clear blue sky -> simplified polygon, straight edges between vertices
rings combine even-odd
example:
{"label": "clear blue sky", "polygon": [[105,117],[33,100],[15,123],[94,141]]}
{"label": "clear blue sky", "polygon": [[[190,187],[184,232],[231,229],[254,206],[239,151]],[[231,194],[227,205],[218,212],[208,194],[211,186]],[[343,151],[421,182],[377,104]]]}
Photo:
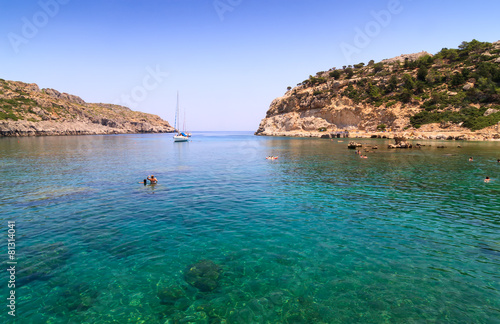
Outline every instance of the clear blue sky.
{"label": "clear blue sky", "polygon": [[256,130],[273,99],[284,94],[287,86],[293,86],[319,71],[356,63],[382,59],[425,50],[434,54],[444,47],[455,48],[463,41],[475,39],[492,42],[500,39],[500,4],[498,0],[474,1],[442,0],[354,0],[348,1],[292,0],[53,0],[27,1],[3,1],[0,13],[0,78],[35,83],[44,88],[51,88],[80,96],[87,102],[130,103],[131,108],[159,115],[173,124],[177,91],[179,91],[181,108],[186,111],[188,129],[193,130]]}

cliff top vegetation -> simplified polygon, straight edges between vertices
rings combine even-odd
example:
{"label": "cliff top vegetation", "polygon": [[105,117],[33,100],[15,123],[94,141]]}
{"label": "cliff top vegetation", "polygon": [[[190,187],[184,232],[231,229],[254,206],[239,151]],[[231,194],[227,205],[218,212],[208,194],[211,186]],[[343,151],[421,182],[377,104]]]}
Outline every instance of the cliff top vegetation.
{"label": "cliff top vegetation", "polygon": [[319,72],[300,83],[293,89],[289,88],[288,94],[297,95],[312,88],[314,96],[331,97],[343,96],[349,98],[356,104],[365,104],[389,107],[396,104],[406,105],[416,108],[410,119],[411,126],[418,128],[422,125],[432,123],[454,123],[475,131],[495,124],[500,121],[500,42],[490,43],[473,40],[469,42],[463,42],[455,49],[444,48],[434,56],[426,52],[409,55],[405,55],[376,63],[372,60],[367,64],[361,63]]}

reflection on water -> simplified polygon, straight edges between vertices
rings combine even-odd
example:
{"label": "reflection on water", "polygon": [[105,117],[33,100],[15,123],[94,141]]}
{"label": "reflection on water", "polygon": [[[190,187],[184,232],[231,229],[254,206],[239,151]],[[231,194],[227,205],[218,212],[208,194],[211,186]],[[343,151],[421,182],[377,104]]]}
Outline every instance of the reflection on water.
{"label": "reflection on water", "polygon": [[[169,134],[149,135],[82,136],[0,139],[0,205],[2,221],[16,220],[18,262],[18,318],[34,323],[118,323],[328,323],[439,322],[494,323],[500,312],[499,244],[500,166],[497,162],[500,143],[461,143],[461,149],[449,141],[445,150],[436,148],[437,142],[427,141],[422,149],[388,150],[384,140],[361,140],[367,146],[378,145],[378,150],[368,149],[368,159],[361,159],[342,142],[316,139],[263,138],[245,134],[195,133],[190,143],[174,143]],[[152,173],[159,179],[158,185],[143,185],[142,180]],[[482,181],[486,175],[494,179],[488,185]],[[279,156],[277,161],[266,160],[265,156]],[[6,273],[0,274],[0,282],[7,282]]]}

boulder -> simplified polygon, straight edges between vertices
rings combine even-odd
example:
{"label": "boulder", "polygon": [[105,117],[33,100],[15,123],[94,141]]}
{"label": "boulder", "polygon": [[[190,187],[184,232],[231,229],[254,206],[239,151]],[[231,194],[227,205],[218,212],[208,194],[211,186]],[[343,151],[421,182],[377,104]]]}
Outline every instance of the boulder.
{"label": "boulder", "polygon": [[395,144],[390,144],[389,143],[388,148],[392,149],[399,148],[412,148],[412,144],[406,141],[406,137],[402,136],[394,136]]}
{"label": "boulder", "polygon": [[471,89],[474,88],[474,83],[470,82],[468,82],[463,86],[463,90],[466,91]]}
{"label": "boulder", "polygon": [[499,112],[500,110],[492,108],[489,108],[489,109],[485,111],[484,116],[488,116],[495,113]]}
{"label": "boulder", "polygon": [[187,283],[203,292],[209,292],[217,288],[220,277],[222,271],[221,267],[210,260],[201,260],[194,264],[190,265],[185,269],[184,274],[184,278]]}
{"label": "boulder", "polygon": [[362,147],[362,144],[351,141],[350,143],[349,141],[348,148],[349,149],[355,149],[359,147]]}

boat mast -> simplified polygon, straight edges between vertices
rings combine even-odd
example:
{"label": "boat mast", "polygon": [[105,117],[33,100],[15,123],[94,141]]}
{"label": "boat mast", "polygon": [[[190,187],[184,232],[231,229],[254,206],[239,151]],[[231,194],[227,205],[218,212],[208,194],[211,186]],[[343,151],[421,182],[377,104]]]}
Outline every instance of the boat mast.
{"label": "boat mast", "polygon": [[183,126],[183,130],[181,131],[186,132],[186,111],[184,111],[184,115]]}
{"label": "boat mast", "polygon": [[179,93],[177,90],[177,98],[176,111],[175,116],[174,127],[175,131],[180,132],[177,129],[177,124],[179,112]]}

